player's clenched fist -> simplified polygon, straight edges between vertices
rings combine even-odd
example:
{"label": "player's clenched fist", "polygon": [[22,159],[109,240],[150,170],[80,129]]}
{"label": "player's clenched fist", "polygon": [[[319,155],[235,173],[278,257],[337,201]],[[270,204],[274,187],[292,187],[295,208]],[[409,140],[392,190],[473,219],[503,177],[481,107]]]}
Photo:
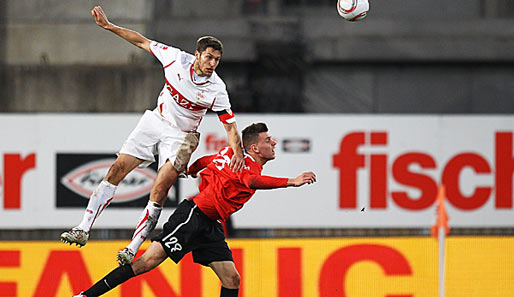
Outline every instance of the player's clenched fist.
{"label": "player's clenched fist", "polygon": [[297,187],[301,186],[305,184],[311,184],[315,182],[316,182],[316,175],[312,172],[305,172],[294,178],[290,178],[288,181],[288,186],[292,186]]}

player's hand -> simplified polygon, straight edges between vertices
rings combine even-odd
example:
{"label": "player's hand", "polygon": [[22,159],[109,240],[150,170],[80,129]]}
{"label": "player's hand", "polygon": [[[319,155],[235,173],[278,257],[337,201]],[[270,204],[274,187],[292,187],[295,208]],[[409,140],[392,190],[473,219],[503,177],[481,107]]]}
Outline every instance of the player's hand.
{"label": "player's hand", "polygon": [[234,154],[231,159],[230,166],[231,170],[236,173],[237,173],[241,172],[244,167],[245,162],[244,161],[244,157],[240,154],[234,153]]}
{"label": "player's hand", "polygon": [[100,6],[96,6],[92,9],[91,13],[97,25],[105,29],[112,25],[108,20],[108,19],[105,13],[101,7]]}
{"label": "player's hand", "polygon": [[293,179],[289,179],[288,183],[292,186],[297,187],[301,186],[305,184],[311,184],[315,182],[316,182],[316,175],[312,172],[305,172]]}

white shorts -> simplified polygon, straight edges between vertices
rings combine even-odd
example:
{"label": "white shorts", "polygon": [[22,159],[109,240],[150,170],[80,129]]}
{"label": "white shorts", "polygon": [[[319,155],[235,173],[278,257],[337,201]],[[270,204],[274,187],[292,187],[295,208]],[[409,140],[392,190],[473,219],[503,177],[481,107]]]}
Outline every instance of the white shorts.
{"label": "white shorts", "polygon": [[168,159],[179,173],[185,170],[192,154],[198,146],[200,133],[194,132],[184,132],[173,126],[165,119],[161,117],[157,110],[152,111],[147,110],[141,118],[137,125],[123,145],[119,153],[131,155],[145,161],[138,167],[145,167],[156,161],[154,155],[158,153],[159,157],[158,169],[164,164]]}

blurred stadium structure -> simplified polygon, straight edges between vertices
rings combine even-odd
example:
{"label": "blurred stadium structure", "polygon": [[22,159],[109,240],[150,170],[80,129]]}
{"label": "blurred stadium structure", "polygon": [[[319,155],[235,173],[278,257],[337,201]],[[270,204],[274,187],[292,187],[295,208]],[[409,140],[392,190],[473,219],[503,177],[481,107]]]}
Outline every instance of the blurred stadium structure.
{"label": "blurred stadium structure", "polygon": [[228,85],[235,111],[240,112],[403,113],[513,113],[514,71],[514,3],[509,0],[372,0],[370,14],[366,21],[353,24],[342,21],[334,9],[336,1],[320,0],[259,0],[185,1],[157,0],[70,1],[65,4],[55,0],[29,1],[5,0],[0,3],[0,58],[2,81],[0,87],[2,102],[0,112],[137,112],[153,106],[156,95],[162,84],[161,72],[157,60],[146,53],[97,28],[88,13],[93,5],[102,4],[112,21],[143,33],[150,38],[191,51],[198,36],[210,34],[220,37],[226,48],[220,73]]}
{"label": "blurred stadium structure", "polygon": [[[373,115],[440,115],[449,114],[514,116],[514,0],[370,0],[370,12],[366,20],[356,23],[346,22],[339,17],[333,0],[220,0],[214,1],[192,0],[185,1],[159,0],[60,1],[56,0],[2,0],[0,6],[0,111],[5,114],[20,113],[139,113],[155,106],[155,100],[162,86],[162,68],[156,59],[113,35],[98,28],[91,19],[90,10],[94,5],[102,5],[112,22],[141,32],[149,38],[193,52],[195,40],[202,35],[214,35],[223,41],[226,49],[218,72],[227,84],[235,113],[288,113]],[[232,235],[239,238],[275,238],[429,236],[430,228],[331,228],[240,228],[236,225]],[[0,241],[50,240],[57,239],[62,229],[20,230],[0,227]],[[507,227],[459,228],[451,228],[451,236],[514,236],[514,228]],[[92,240],[114,239],[125,240],[132,236],[133,229],[111,228],[94,230]]]}

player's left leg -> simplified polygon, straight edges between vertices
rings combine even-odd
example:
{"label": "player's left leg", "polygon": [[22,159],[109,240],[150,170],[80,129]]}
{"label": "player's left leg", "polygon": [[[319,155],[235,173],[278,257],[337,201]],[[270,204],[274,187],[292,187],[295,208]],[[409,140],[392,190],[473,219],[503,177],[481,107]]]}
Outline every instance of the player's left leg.
{"label": "player's left leg", "polygon": [[149,271],[153,269],[163,262],[168,257],[162,246],[159,242],[153,242],[142,256],[132,264],[120,266],[112,271],[88,289],[77,296],[81,296],[94,297],[99,296],[113,289],[120,284],[135,276]]}
{"label": "player's left leg", "polygon": [[216,261],[210,263],[209,266],[216,274],[221,281],[222,282],[222,286],[221,290],[220,297],[236,297],[238,296],[240,281],[240,276],[235,266],[234,262],[230,261]]}
{"label": "player's left leg", "polygon": [[141,214],[139,218],[137,226],[130,243],[126,248],[118,253],[117,258],[119,264],[122,265],[131,263],[135,254],[142,244],[154,229],[157,223],[164,203],[171,187],[175,182],[179,174],[177,171],[168,160],[159,170],[157,176],[150,194],[150,199],[147,205]]}
{"label": "player's left leg", "polygon": [[106,176],[91,195],[87,206],[84,211],[82,221],[70,230],[62,233],[60,237],[63,242],[71,244],[77,244],[80,248],[86,244],[89,237],[89,233],[95,221],[103,211],[110,203],[113,199],[114,194],[119,184],[130,172],[144,161],[134,156],[127,154],[120,154],[110,168]]}

